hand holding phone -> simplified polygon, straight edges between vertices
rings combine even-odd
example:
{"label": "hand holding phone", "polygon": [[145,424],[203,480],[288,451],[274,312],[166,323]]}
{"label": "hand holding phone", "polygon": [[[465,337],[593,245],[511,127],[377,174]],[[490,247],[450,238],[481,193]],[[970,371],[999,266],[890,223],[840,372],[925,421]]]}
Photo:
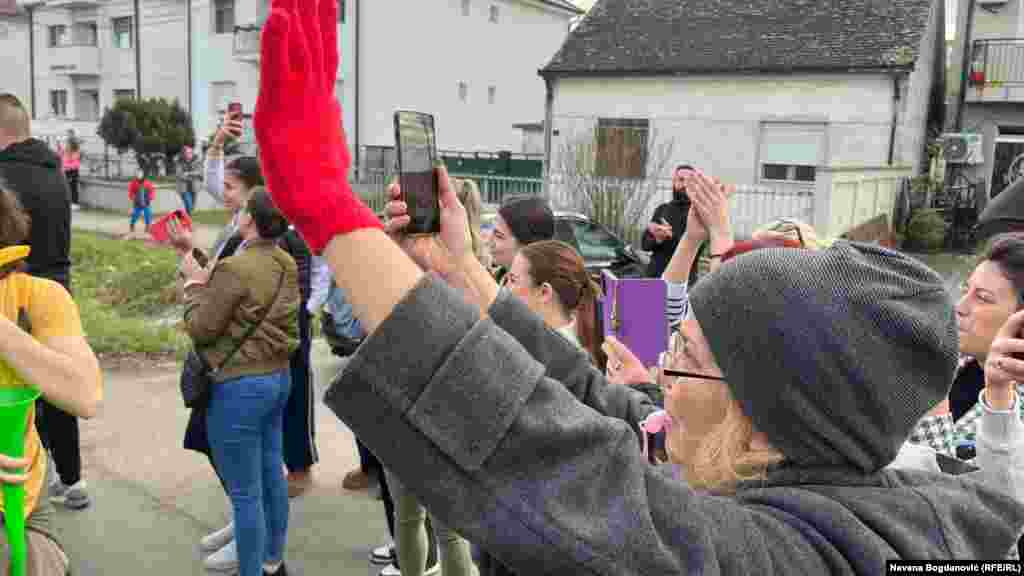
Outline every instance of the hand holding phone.
{"label": "hand holding phone", "polygon": [[243,130],[243,123],[244,121],[242,103],[235,101],[237,102],[231,102],[228,106],[228,116],[230,123],[237,123],[237,126],[231,126],[229,125],[227,129],[236,137],[240,137]]}
{"label": "hand holding phone", "polygon": [[408,235],[440,233],[440,220],[439,187],[435,166],[437,159],[436,140],[433,115],[409,111],[396,111],[394,117],[399,183],[410,221],[405,231]]}

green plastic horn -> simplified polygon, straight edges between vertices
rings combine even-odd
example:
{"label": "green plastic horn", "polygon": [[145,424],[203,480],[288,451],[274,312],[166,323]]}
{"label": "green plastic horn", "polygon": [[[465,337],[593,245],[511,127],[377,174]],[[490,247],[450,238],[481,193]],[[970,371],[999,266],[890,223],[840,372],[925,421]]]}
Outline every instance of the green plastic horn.
{"label": "green plastic horn", "polygon": [[[24,449],[29,410],[39,395],[39,391],[29,388],[0,388],[0,453],[10,457],[19,458],[24,457]],[[27,549],[25,529],[25,490],[24,485],[3,484],[4,519],[10,551],[10,576],[26,576]],[[18,378],[12,369],[5,364],[0,363],[0,383],[10,382],[11,377]]]}

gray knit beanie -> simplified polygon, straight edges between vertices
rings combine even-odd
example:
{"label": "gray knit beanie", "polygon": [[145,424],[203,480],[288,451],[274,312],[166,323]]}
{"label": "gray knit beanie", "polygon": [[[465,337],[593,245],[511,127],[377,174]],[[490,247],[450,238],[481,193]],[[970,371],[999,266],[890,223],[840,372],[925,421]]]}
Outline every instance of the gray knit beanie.
{"label": "gray knit beanie", "polygon": [[802,466],[843,465],[871,472],[890,464],[920,418],[948,394],[956,368],[958,343],[953,302],[939,275],[918,261],[878,246],[839,241],[826,250],[765,249],[742,255],[701,280],[690,292],[691,307],[732,392],[754,424],[791,463]]}

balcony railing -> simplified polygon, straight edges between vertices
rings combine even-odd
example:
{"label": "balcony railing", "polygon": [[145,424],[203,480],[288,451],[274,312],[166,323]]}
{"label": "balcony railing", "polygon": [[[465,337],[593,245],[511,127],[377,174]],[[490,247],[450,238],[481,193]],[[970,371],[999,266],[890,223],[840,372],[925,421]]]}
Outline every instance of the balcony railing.
{"label": "balcony railing", "polygon": [[258,61],[260,53],[260,37],[262,25],[257,24],[242,26],[235,26],[234,30],[233,47],[233,54],[236,59],[247,61]]}
{"label": "balcony railing", "polygon": [[974,41],[972,65],[969,74],[970,83],[975,86],[994,87],[1024,85],[1024,39],[994,39]]}

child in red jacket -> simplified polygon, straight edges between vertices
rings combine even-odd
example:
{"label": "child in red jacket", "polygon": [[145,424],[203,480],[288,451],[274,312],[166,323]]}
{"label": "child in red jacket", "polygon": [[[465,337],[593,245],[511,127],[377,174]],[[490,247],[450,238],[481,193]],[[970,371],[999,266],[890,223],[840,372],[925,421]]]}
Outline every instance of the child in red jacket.
{"label": "child in red jacket", "polygon": [[145,231],[149,233],[152,217],[151,206],[155,193],[152,183],[146,179],[144,172],[140,169],[137,173],[135,178],[129,183],[129,199],[132,201],[133,207],[130,223],[130,230],[134,233],[134,226],[140,214],[144,217]]}

